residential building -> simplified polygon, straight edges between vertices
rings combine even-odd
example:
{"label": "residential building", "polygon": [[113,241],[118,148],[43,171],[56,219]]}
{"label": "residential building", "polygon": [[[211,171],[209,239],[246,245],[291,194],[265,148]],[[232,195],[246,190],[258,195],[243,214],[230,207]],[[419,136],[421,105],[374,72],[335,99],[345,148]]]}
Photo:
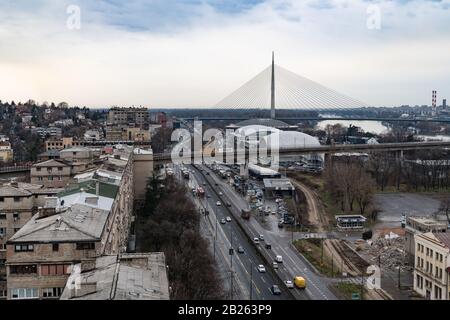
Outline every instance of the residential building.
{"label": "residential building", "polygon": [[72,270],[71,276],[68,281],[61,297],[61,300],[169,300],[169,290],[166,265],[164,253],[154,253],[132,254],[127,254],[102,256],[90,261],[86,260],[75,266]]}
{"label": "residential building", "polygon": [[60,151],[56,149],[52,150],[50,150],[42,153],[38,155],[38,162],[45,161],[52,159],[59,159],[60,157]]}
{"label": "residential building", "polygon": [[73,147],[84,146],[85,142],[83,141],[73,139],[75,138],[69,137],[65,137],[61,139],[51,138],[45,141],[45,147],[46,151],[55,150],[60,150]]}
{"label": "residential building", "polygon": [[438,232],[447,232],[448,228],[448,223],[443,221],[438,221],[434,219],[426,217],[409,217],[406,219],[405,234],[405,250],[408,257],[408,260],[412,266],[414,263],[415,250],[416,246],[415,244],[414,237],[417,234],[421,234],[429,232],[437,233]]}
{"label": "residential building", "polygon": [[106,127],[106,140],[109,141],[150,141],[151,138],[149,129],[143,129],[139,127]]}
{"label": "residential building", "polygon": [[436,233],[429,232],[421,234],[414,235],[415,241],[414,285],[413,286],[415,292],[427,299],[434,300],[450,300],[450,289],[449,285],[450,269],[450,233]]}
{"label": "residential building", "polygon": [[56,159],[52,159],[46,161],[37,163],[32,166],[30,172],[30,178],[32,184],[38,184],[43,185],[46,187],[50,187],[60,188],[64,187],[69,183],[72,173],[72,165],[62,160]]}
{"label": "residential building", "polygon": [[103,139],[103,132],[102,132],[99,130],[87,130],[84,134],[84,140],[87,141],[98,141]]}
{"label": "residential building", "polygon": [[59,138],[62,136],[62,129],[58,127],[38,127],[31,130],[43,138],[47,136]]}
{"label": "residential building", "polygon": [[143,107],[137,108],[133,107],[127,108],[122,108],[114,107],[109,110],[107,121],[107,124],[113,126],[137,126],[142,128],[148,126],[149,120],[149,113],[147,108],[141,108]]}
{"label": "residential building", "polygon": [[13,161],[13,150],[9,141],[0,141],[0,162],[9,162]]}
{"label": "residential building", "polygon": [[38,207],[44,205],[46,197],[53,196],[62,190],[60,189],[47,189],[40,185],[35,185],[24,183],[11,182],[0,186],[0,299],[6,299],[6,250],[6,244],[9,239],[28,222],[36,211]]}
{"label": "residential building", "polygon": [[[116,146],[114,157],[107,156],[102,163],[100,170],[91,176],[78,176],[79,182],[59,193],[57,197],[47,198],[47,204],[7,242],[7,289],[8,299],[50,299],[59,297],[62,293],[74,265],[106,255],[117,255],[126,251],[128,244],[130,226],[133,220],[133,192],[134,184],[132,148]],[[115,174],[105,174],[109,170],[115,170]]]}
{"label": "residential building", "polygon": [[79,146],[81,147],[77,147],[67,148],[60,151],[60,158],[65,161],[70,162],[83,162],[87,163],[92,162],[96,154],[97,158],[100,155],[101,151],[97,151],[91,148],[83,147]]}
{"label": "residential building", "polygon": [[145,201],[146,190],[148,177],[153,176],[153,167],[154,169],[153,160],[153,154],[152,150],[145,150],[136,148],[134,151],[134,187],[135,209],[143,208]]}

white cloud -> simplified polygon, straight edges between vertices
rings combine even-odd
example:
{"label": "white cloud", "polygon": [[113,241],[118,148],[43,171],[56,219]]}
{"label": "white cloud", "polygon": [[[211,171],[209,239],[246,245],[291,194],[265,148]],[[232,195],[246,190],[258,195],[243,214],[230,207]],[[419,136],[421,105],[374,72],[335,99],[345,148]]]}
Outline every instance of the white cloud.
{"label": "white cloud", "polygon": [[[155,13],[141,1],[132,1],[124,17],[110,11],[110,6],[104,4],[96,9],[82,1],[82,30],[73,32],[65,28],[66,3],[48,0],[31,10],[0,7],[2,26],[0,30],[0,75],[1,99],[10,100],[67,101],[71,104],[103,107],[111,105],[141,105],[160,107],[210,107],[264,68],[270,63],[270,51],[276,50],[278,64],[346,94],[375,105],[422,104],[429,103],[431,90],[435,89],[450,98],[450,34],[449,10],[443,9],[450,1],[446,0],[438,3],[421,1],[378,1],[382,11],[382,29],[378,31],[366,29],[366,8],[370,2],[356,0],[312,1],[268,1],[237,12],[229,13],[203,3],[182,7],[177,14],[159,17],[159,21],[166,21],[162,29],[146,23]],[[160,8],[156,11],[160,16],[165,11]],[[134,11],[137,21],[131,21]]]}

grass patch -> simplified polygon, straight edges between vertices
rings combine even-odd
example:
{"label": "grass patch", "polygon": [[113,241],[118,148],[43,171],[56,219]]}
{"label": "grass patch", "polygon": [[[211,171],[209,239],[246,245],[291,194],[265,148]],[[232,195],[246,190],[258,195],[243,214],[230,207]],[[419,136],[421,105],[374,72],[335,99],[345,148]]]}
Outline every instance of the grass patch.
{"label": "grass patch", "polygon": [[[356,293],[360,295],[361,295],[361,285],[353,283],[347,282],[339,282],[333,285],[337,290],[344,300],[352,300],[352,294]],[[360,298],[363,299],[367,292],[365,288],[363,288],[363,297]]]}
{"label": "grass patch", "polygon": [[335,261],[333,261],[327,257],[323,249],[322,244],[322,240],[318,239],[306,239],[304,240],[298,240],[294,241],[294,245],[299,252],[322,274],[327,276],[334,277],[339,276],[341,273]]}

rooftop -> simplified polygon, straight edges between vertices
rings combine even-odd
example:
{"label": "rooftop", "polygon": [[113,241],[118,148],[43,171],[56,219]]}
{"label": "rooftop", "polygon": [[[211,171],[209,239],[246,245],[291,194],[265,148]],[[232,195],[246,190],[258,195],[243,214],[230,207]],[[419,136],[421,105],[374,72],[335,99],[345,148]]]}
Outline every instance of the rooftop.
{"label": "rooftop", "polygon": [[37,213],[15,234],[10,238],[9,242],[15,243],[52,243],[78,241],[99,241],[109,214],[109,211],[90,207],[85,205],[76,204],[69,208],[65,208],[57,214],[43,218],[39,218]]}
{"label": "rooftop", "polygon": [[95,260],[95,266],[89,270],[85,271],[82,264],[77,265],[81,273],[81,282],[78,289],[70,289],[66,286],[60,300],[169,300],[169,296],[168,283],[164,253],[144,253],[142,254],[124,254],[119,257],[115,256],[104,256],[100,257]]}
{"label": "rooftop", "polygon": [[70,166],[69,164],[61,160],[52,159],[48,160],[34,164],[33,167],[65,167]]}
{"label": "rooftop", "polygon": [[[117,193],[119,188],[119,186],[95,180],[88,180],[90,181],[85,181],[77,183],[78,184],[73,185],[57,195],[60,198],[75,194],[83,193],[84,192],[93,195],[115,199]],[[97,188],[97,183],[98,185],[98,191]]]}
{"label": "rooftop", "polygon": [[289,179],[284,179],[280,178],[282,179],[263,179],[265,189],[266,188],[280,190],[293,190],[294,188],[292,184]]}

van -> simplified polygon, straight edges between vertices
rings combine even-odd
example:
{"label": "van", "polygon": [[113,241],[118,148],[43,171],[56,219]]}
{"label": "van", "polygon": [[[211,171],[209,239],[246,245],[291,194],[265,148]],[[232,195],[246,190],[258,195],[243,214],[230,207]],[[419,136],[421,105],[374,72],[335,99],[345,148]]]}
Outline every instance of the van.
{"label": "van", "polygon": [[298,276],[294,278],[294,282],[295,286],[299,289],[305,289],[306,287],[306,281],[303,277],[299,276]]}

